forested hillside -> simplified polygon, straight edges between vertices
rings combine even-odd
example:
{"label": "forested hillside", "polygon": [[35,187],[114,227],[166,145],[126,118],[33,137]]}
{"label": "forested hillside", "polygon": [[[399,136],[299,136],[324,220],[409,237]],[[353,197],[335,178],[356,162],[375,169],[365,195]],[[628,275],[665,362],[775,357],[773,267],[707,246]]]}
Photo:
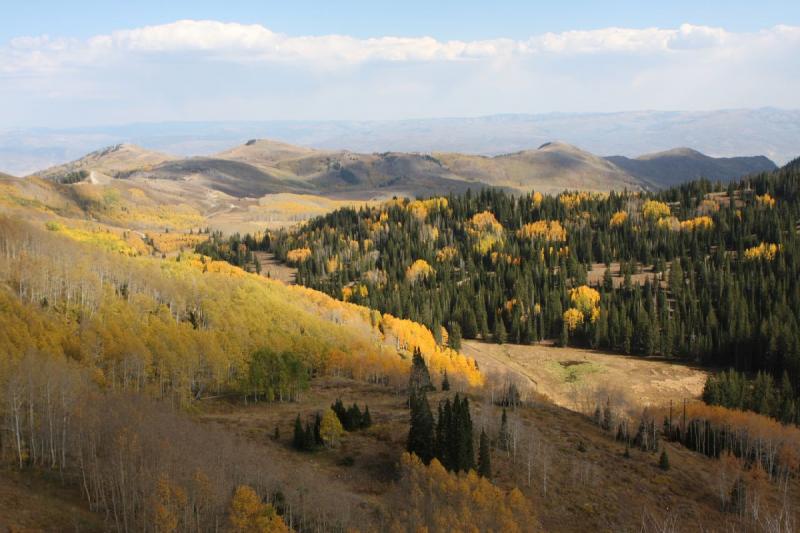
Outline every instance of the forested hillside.
{"label": "forested hillside", "polygon": [[258,242],[245,236],[249,245],[267,249],[298,268],[297,282],[337,297],[427,324],[439,342],[458,348],[460,339],[481,337],[499,342],[528,343],[543,339],[625,353],[679,358],[751,373],[762,371],[770,377],[769,404],[764,411],[787,421],[797,419],[797,395],[800,390],[800,240],[800,172],[792,166],[726,186],[700,180],[657,193],[600,193],[566,192],[553,197],[536,193],[514,197],[496,189],[419,201],[396,200],[377,207],[339,210],[311,221],[300,229],[270,233]]}
{"label": "forested hillside", "polygon": [[[107,514],[106,526],[118,530],[210,530],[236,514],[230,508],[240,504],[231,495],[238,485],[255,488],[254,514],[261,517],[260,498],[271,500],[294,485],[274,468],[261,468],[265,457],[223,429],[200,427],[180,412],[198,410],[208,398],[226,398],[234,402],[299,402],[307,393],[313,378],[337,376],[395,391],[405,386],[414,348],[424,353],[438,381],[443,374],[464,391],[482,385],[483,379],[473,362],[453,350],[436,345],[430,332],[418,324],[338,301],[311,289],[287,286],[197,254],[179,254],[167,260],[111,247],[61,223],[36,224],[0,217],[0,410],[3,422],[0,437],[1,464],[30,472],[57,473],[61,482],[80,489],[91,510]],[[342,518],[323,502],[324,492],[305,500],[313,511],[281,510],[286,520],[304,520],[306,530],[321,530],[330,519],[343,528]]]}

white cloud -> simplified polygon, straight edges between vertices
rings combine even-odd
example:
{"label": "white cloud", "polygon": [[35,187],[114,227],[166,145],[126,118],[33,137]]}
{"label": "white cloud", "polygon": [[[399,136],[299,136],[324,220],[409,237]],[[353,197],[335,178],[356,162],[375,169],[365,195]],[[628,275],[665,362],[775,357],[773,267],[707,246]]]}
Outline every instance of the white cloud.
{"label": "white cloud", "polygon": [[0,50],[3,71],[17,73],[34,72],[38,69],[49,70],[59,65],[70,67],[105,61],[120,53],[163,53],[200,52],[216,59],[239,61],[334,63],[355,64],[371,61],[450,61],[470,59],[502,58],[543,54],[653,54],[721,47],[732,42],[747,42],[768,39],[775,41],[796,41],[800,28],[783,26],[751,34],[731,34],[723,29],[685,24],[676,29],[647,28],[643,29],[617,28],[544,34],[525,40],[499,39],[475,41],[439,41],[430,37],[403,38],[391,36],[363,39],[342,35],[303,36],[295,37],[277,33],[257,24],[248,25],[204,20],[181,20],[173,23],[118,31],[84,40],[51,38],[46,36],[16,38]]}
{"label": "white cloud", "polygon": [[472,115],[482,113],[629,109],[633,108],[680,109],[764,106],[800,107],[800,27],[780,26],[743,34],[719,28],[686,24],[676,28],[610,28],[549,33],[520,40],[503,38],[473,41],[442,41],[429,37],[388,36],[364,39],[343,35],[288,36],[262,26],[202,20],[182,20],[167,24],[120,30],[80,40],[51,36],[20,36],[0,46],[0,95],[6,103],[4,111],[8,122],[84,121],[228,118],[395,118],[431,115]]}

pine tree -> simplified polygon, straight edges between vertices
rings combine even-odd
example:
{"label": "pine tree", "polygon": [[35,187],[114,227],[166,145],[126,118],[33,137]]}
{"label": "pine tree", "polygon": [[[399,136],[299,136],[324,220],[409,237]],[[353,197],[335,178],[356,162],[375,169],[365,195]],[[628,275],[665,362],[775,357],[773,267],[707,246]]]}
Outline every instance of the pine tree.
{"label": "pine tree", "polygon": [[322,422],[321,416],[319,412],[315,413],[314,431],[313,429],[314,437],[314,445],[319,446],[323,445],[323,440],[321,436],[321,420]]}
{"label": "pine tree", "polygon": [[443,373],[443,375],[441,383],[441,390],[444,391],[449,391],[450,389],[450,385],[446,369]]}
{"label": "pine tree", "polygon": [[416,454],[425,464],[429,463],[434,456],[434,425],[433,418],[426,395],[423,393],[413,393],[410,399],[411,407],[411,422],[407,440],[407,452]]}
{"label": "pine tree", "polygon": [[428,368],[419,348],[415,348],[412,359],[412,366],[409,377],[409,384],[408,389],[411,396],[419,392],[425,392],[435,390],[432,385]]}
{"label": "pine tree", "polygon": [[489,442],[488,436],[482,428],[479,443],[478,472],[479,475],[488,479],[492,477],[491,470],[491,460]]}
{"label": "pine tree", "polygon": [[365,404],[365,409],[362,416],[361,421],[361,429],[366,429],[372,426],[372,422],[369,407]]}
{"label": "pine tree", "polygon": [[494,341],[498,344],[504,344],[507,339],[507,335],[505,325],[502,317],[499,313],[495,320],[495,330],[493,335]]}
{"label": "pine tree", "polygon": [[448,337],[448,342],[449,346],[455,350],[460,350],[461,348],[462,335],[461,328],[458,322],[454,321],[450,321],[448,325],[449,326]]}
{"label": "pine tree", "polygon": [[294,428],[293,443],[293,447],[298,450],[303,450],[305,447],[305,435],[301,421],[299,413],[296,418]]}

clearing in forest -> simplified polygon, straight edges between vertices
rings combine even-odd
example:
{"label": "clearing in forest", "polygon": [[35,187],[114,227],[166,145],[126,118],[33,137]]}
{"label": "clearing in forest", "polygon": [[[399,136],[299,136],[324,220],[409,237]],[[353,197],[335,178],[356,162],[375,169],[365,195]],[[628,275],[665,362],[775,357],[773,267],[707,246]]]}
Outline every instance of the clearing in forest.
{"label": "clearing in forest", "polygon": [[701,394],[708,373],[701,369],[662,359],[610,354],[578,348],[561,348],[546,344],[520,345],[505,344],[501,345],[476,341],[464,341],[461,351],[477,361],[482,371],[499,376],[502,383],[507,377],[515,381],[524,390],[531,390],[548,397],[558,405],[582,412],[592,411],[598,403],[604,403],[608,397],[615,405],[624,405],[635,410],[648,405],[663,405],[671,400],[678,402],[685,398],[698,398]]}

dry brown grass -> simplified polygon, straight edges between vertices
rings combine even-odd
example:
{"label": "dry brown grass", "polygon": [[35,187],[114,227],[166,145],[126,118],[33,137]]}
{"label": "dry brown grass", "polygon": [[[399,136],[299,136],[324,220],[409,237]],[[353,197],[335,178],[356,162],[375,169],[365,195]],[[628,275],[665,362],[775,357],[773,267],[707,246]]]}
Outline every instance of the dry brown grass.
{"label": "dry brown grass", "polygon": [[87,532],[104,530],[102,516],[90,512],[77,489],[61,485],[57,478],[46,479],[34,473],[21,473],[15,470],[0,469],[0,531],[18,532],[27,531],[82,531]]}
{"label": "dry brown grass", "polygon": [[[669,454],[671,469],[665,472],[658,468],[658,454],[631,450],[631,458],[624,457],[625,446],[593,424],[588,417],[548,403],[541,403],[509,411],[509,426],[517,437],[516,459],[514,451],[492,450],[493,481],[505,490],[517,486],[532,501],[536,520],[548,531],[654,531],[674,520],[678,531],[722,531],[743,530],[736,515],[723,511],[720,500],[721,463],[671,443],[664,444]],[[323,487],[346,495],[352,504],[346,513],[364,531],[381,531],[379,516],[386,516],[403,496],[393,488],[400,456],[404,448],[409,424],[405,396],[383,387],[338,378],[319,378],[299,404],[243,404],[215,401],[203,407],[200,419],[210,423],[218,423],[264,446],[275,459],[269,467],[292,472],[286,494],[293,494],[302,486]],[[295,452],[290,446],[295,415],[310,419],[316,411],[326,409],[339,396],[346,403],[368,403],[374,424],[370,430],[346,434],[340,448],[309,453]],[[502,410],[485,399],[471,394],[471,409],[476,432],[484,427],[492,438],[496,437]],[[781,501],[778,485],[771,485],[760,495],[765,514],[778,507]],[[428,397],[434,412],[439,401],[454,393],[434,392]],[[800,497],[797,480],[793,480],[787,491],[788,498]],[[278,443],[270,438],[277,424],[281,432]],[[341,464],[347,456],[355,459],[352,467]],[[532,458],[529,484],[527,461],[529,452]],[[543,479],[547,470],[547,491]]]}
{"label": "dry brown grass", "polygon": [[708,373],[704,370],[664,360],[612,354],[576,348],[561,348],[546,344],[536,344],[528,346],[507,344],[501,345],[476,341],[464,341],[462,349],[463,354],[475,358],[483,372],[498,375],[501,383],[507,374],[524,387],[546,396],[558,405],[582,412],[591,411],[609,396],[618,405],[628,405],[635,410],[647,405],[662,406],[672,400],[677,401],[687,398],[698,398],[701,393]]}

